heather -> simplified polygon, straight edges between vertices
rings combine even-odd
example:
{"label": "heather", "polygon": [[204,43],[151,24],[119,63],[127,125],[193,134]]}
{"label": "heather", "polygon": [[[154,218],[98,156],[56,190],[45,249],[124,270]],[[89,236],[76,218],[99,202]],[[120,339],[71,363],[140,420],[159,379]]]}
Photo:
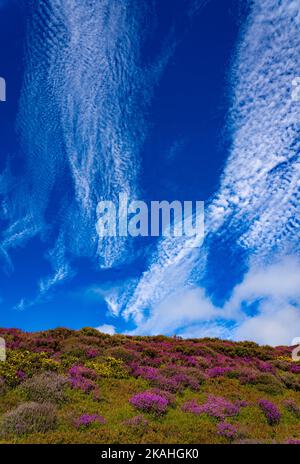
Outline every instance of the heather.
{"label": "heather", "polygon": [[76,428],[85,427],[87,427],[93,424],[98,423],[103,424],[105,423],[105,419],[101,416],[97,414],[82,414],[80,417],[75,420],[74,424]]}
{"label": "heather", "polygon": [[0,428],[0,434],[4,436],[11,435],[17,435],[30,434],[36,432],[45,433],[56,428],[57,424],[57,420],[56,409],[53,405],[45,403],[42,404],[33,402],[27,402],[20,405],[16,408],[4,414],[1,419]]}
{"label": "heather", "polygon": [[59,403],[65,401],[66,397],[64,391],[65,387],[68,383],[68,379],[66,376],[52,372],[47,372],[47,371],[40,374],[37,374],[32,377],[25,380],[21,383],[20,388],[24,394],[27,400],[30,400],[40,402],[48,402]]}
{"label": "heather", "polygon": [[300,439],[300,363],[292,361],[290,347],[260,346],[252,342],[233,342],[207,338],[183,340],[178,337],[153,336],[147,337],[104,334],[90,327],[75,332],[64,327],[37,333],[26,333],[16,329],[0,329],[0,336],[5,339],[7,347],[7,362],[0,362],[0,443],[285,443],[298,443]]}
{"label": "heather", "polygon": [[274,425],[279,424],[281,416],[281,414],[275,404],[267,400],[263,400],[259,401],[259,403],[260,408],[261,408],[265,415],[267,420],[270,425]]}
{"label": "heather", "polygon": [[168,401],[165,397],[153,392],[149,391],[144,391],[146,392],[139,393],[135,395],[129,400],[130,404],[134,406],[136,409],[156,415],[160,415],[165,413],[168,405]]}
{"label": "heather", "polygon": [[217,427],[217,433],[221,436],[228,438],[229,440],[233,440],[236,436],[238,433],[238,429],[231,424],[226,422],[220,422]]}

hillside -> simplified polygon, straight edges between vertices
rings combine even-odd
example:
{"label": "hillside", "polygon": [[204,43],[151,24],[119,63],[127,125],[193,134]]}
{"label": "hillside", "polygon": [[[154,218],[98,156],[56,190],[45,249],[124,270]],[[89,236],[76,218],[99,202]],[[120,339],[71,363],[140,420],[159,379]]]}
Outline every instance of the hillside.
{"label": "hillside", "polygon": [[90,328],[74,331],[62,328],[36,333],[26,333],[16,329],[0,329],[0,337],[5,339],[7,347],[7,360],[0,363],[0,443],[242,443],[300,443],[300,364],[292,361],[290,348],[261,346],[251,342],[233,342],[216,339],[195,339],[185,340],[163,336],[145,337],[104,334]]}

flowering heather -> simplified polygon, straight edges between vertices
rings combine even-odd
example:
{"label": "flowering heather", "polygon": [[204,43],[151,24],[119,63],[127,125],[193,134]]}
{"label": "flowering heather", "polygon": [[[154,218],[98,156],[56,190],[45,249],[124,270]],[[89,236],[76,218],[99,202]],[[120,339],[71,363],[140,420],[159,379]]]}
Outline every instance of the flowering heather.
{"label": "flowering heather", "polygon": [[69,371],[69,375],[74,378],[75,377],[83,377],[91,379],[95,379],[97,376],[95,372],[91,369],[84,366],[78,365],[74,365],[76,366],[71,367]]}
{"label": "flowering heather", "polygon": [[300,373],[300,365],[298,364],[292,364],[290,367],[290,371],[293,373]]}
{"label": "flowering heather", "polygon": [[202,413],[206,413],[210,416],[220,419],[224,419],[226,417],[238,415],[241,406],[238,402],[234,403],[224,398],[219,396],[209,395],[206,403],[201,405]]}
{"label": "flowering heather", "polygon": [[202,413],[203,411],[201,406],[194,400],[192,400],[185,402],[182,406],[182,411],[185,412],[194,414],[198,415]]}
{"label": "flowering heather", "polygon": [[9,435],[11,434],[20,435],[39,432],[44,433],[48,431],[53,430],[57,427],[57,420],[56,409],[53,405],[44,403],[43,404],[32,402],[24,403],[3,415],[0,430],[1,435]]}
{"label": "flowering heather", "polygon": [[257,378],[258,380],[259,373],[257,370],[250,367],[248,368],[246,367],[245,369],[244,367],[240,369],[237,369],[237,376],[239,380],[242,385],[247,384],[253,384],[257,383]]}
{"label": "flowering heather", "polygon": [[187,356],[185,359],[185,365],[188,366],[194,367],[198,366],[199,363],[196,357],[194,356]]}
{"label": "flowering heather", "polygon": [[43,372],[45,373],[38,374],[24,381],[21,385],[20,389],[25,393],[27,400],[35,401],[40,402],[48,402],[59,403],[65,401],[64,389],[69,382],[67,377],[63,375],[52,372]]}
{"label": "flowering heather", "polygon": [[159,415],[165,413],[168,405],[168,400],[164,397],[160,395],[154,393],[150,391],[144,391],[146,392],[139,393],[135,395],[129,400],[130,404],[136,408],[145,412],[152,413]]}
{"label": "flowering heather", "polygon": [[174,378],[170,378],[162,376],[159,376],[157,379],[151,382],[152,384],[160,389],[165,390],[171,393],[175,393],[180,392],[183,390],[183,386],[179,378],[179,382],[174,376]]}
{"label": "flowering heather", "polygon": [[75,389],[79,389],[85,393],[88,393],[93,391],[97,391],[98,387],[96,383],[91,379],[96,379],[97,375],[93,370],[80,365],[78,366],[73,366],[69,371],[69,378],[71,386]]}
{"label": "flowering heather", "polygon": [[293,439],[289,439],[286,443],[288,444],[295,445],[300,445],[300,439],[295,439],[297,440]]}
{"label": "flowering heather", "polygon": [[267,400],[260,400],[258,403],[260,407],[265,415],[270,426],[271,425],[275,425],[279,424],[281,416],[281,415],[277,407],[271,402]]}
{"label": "flowering heather", "polygon": [[158,388],[152,388],[149,390],[148,391],[156,395],[162,396],[163,397],[168,401],[168,405],[174,406],[176,402],[176,395],[175,395],[168,391],[162,390]]}
{"label": "flowering heather", "polygon": [[141,377],[147,380],[154,380],[158,378],[159,374],[159,370],[156,368],[149,366],[141,366],[133,364],[132,367],[132,375],[136,377]]}
{"label": "flowering heather", "polygon": [[24,371],[20,370],[19,369],[16,373],[17,378],[21,381],[22,381],[26,379],[26,373]]}
{"label": "flowering heather", "polygon": [[261,372],[270,373],[274,373],[274,368],[270,363],[259,360],[257,362],[257,367]]}
{"label": "flowering heather", "polygon": [[78,428],[83,427],[87,427],[92,424],[95,423],[105,424],[105,419],[101,416],[97,414],[82,414],[75,422],[75,427]]}
{"label": "flowering heather", "polygon": [[92,391],[96,388],[96,386],[95,382],[92,381],[83,377],[71,377],[70,381],[71,385],[74,389],[77,389],[83,391],[84,393],[88,393]]}
{"label": "flowering heather", "polygon": [[182,387],[188,387],[195,391],[199,389],[199,381],[195,378],[189,375],[183,373],[179,373],[175,375],[172,380]]}
{"label": "flowering heather", "polygon": [[212,417],[219,419],[223,419],[226,417],[238,415],[240,408],[246,406],[247,403],[244,401],[237,401],[233,403],[225,399],[226,398],[210,395],[209,395],[207,399],[206,403],[200,405],[194,400],[190,400],[183,404],[182,411],[192,413],[198,415],[204,413]]}
{"label": "flowering heather", "polygon": [[95,358],[97,357],[99,353],[97,349],[96,349],[91,348],[86,351],[86,356],[91,359]]}
{"label": "flowering heather", "polygon": [[285,408],[289,411],[295,416],[299,419],[300,419],[300,408],[296,403],[295,401],[291,399],[292,400],[287,400],[283,403]]}
{"label": "flowering heather", "polygon": [[232,425],[232,424],[225,422],[221,422],[217,424],[217,433],[221,436],[225,437],[231,440],[235,438],[238,432],[237,428]]}
{"label": "flowering heather", "polygon": [[124,421],[124,425],[135,428],[144,428],[148,426],[149,422],[143,415],[137,415],[132,418],[128,419],[129,420]]}
{"label": "flowering heather", "polygon": [[[191,375],[188,374],[186,368],[177,367],[175,370],[173,366],[171,368],[167,367],[161,370],[157,368],[153,367],[145,366],[138,366],[133,369],[133,375],[137,377],[141,377],[151,382],[155,386],[173,393],[179,392],[188,387],[196,391],[199,387],[199,380]],[[202,374],[198,374],[200,379],[201,375]]]}
{"label": "flowering heather", "polygon": [[226,375],[227,374],[231,371],[231,369],[227,367],[214,367],[212,368],[211,368],[206,371],[206,375],[210,378],[212,378]]}
{"label": "flowering heather", "polygon": [[[107,335],[90,328],[74,331],[62,328],[34,334],[20,331],[0,328],[0,337],[5,338],[7,348],[7,361],[0,364],[0,441],[4,443],[70,443],[74,441],[81,443],[214,443],[283,443],[300,441],[297,430],[300,413],[300,385],[299,364],[292,361],[289,347],[274,348],[247,342],[230,342],[217,339],[182,339],[178,337]],[[270,427],[268,423],[278,423],[282,413],[282,427]],[[274,402],[263,400],[265,394],[267,399],[274,397]],[[108,426],[103,426],[104,421],[102,413]],[[256,399],[261,400],[259,406]]]}

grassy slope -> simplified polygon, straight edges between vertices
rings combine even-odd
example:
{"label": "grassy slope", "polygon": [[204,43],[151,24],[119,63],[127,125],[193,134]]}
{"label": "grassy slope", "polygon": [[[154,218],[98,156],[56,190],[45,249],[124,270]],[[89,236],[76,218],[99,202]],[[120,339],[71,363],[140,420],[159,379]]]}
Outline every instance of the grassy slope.
{"label": "grassy slope", "polygon": [[[0,417],[28,400],[21,386],[26,379],[45,371],[53,371],[69,376],[69,369],[74,365],[89,366],[96,374],[94,381],[98,394],[90,393],[68,386],[64,388],[65,398],[61,404],[57,404],[58,423],[57,428],[46,433],[35,433],[18,435],[1,433],[0,443],[204,443],[252,442],[273,443],[284,443],[291,439],[300,439],[300,418],[284,406],[284,400],[293,399],[300,408],[300,373],[291,359],[290,349],[286,347],[272,348],[259,346],[249,342],[237,343],[215,339],[187,340],[164,337],[128,337],[120,335],[109,336],[87,328],[77,332],[64,329],[59,329],[32,334],[25,333],[17,330],[0,330],[0,336],[6,340],[8,351],[8,360],[0,365],[0,380],[2,377],[2,391],[0,386]],[[206,403],[209,393],[232,401],[247,400],[247,406],[240,409],[239,414],[226,418],[226,422],[233,424],[238,431],[232,440],[218,434],[216,430],[219,420],[206,414],[195,414],[182,411],[181,407],[188,400],[195,399],[199,405]],[[169,406],[165,414],[158,416],[145,412],[137,411],[128,401],[133,395],[155,387],[171,390],[174,397],[174,404]],[[280,410],[281,416],[279,424],[271,426],[257,403],[262,399],[270,400]],[[105,418],[105,424],[96,423],[86,427],[76,427],[73,422],[84,413],[97,413]],[[142,413],[149,423],[143,426],[128,426],[126,420]],[[139,370],[141,366],[154,367],[155,374],[149,380],[144,372]],[[175,376],[180,373],[193,380],[193,388],[185,387],[186,383]],[[173,378],[174,382],[166,386],[163,380]],[[224,372],[213,371],[215,367],[225,367]]]}

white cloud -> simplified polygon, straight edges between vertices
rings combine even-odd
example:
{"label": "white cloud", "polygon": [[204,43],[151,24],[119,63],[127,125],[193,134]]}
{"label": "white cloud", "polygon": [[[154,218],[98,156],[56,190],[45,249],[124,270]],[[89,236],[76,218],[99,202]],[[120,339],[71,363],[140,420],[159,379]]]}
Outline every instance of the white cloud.
{"label": "white cloud", "polygon": [[288,304],[283,300],[272,300],[272,299],[260,306],[260,314],[254,317],[246,319],[236,330],[233,335],[234,340],[251,340],[260,344],[279,345],[291,345],[294,338],[300,335],[300,306],[295,307]]}
{"label": "white cloud", "polygon": [[[253,264],[240,284],[235,287],[231,296],[222,307],[216,307],[202,288],[181,289],[151,310],[150,314],[137,322],[136,334],[158,334],[163,333],[180,335],[184,337],[202,337],[206,336],[244,340],[252,340],[262,344],[276,345],[281,344],[290,344],[292,339],[300,335],[300,262],[294,257],[285,257],[279,261],[263,267]],[[252,303],[256,303],[256,309],[252,314],[246,310]]]}
{"label": "white cloud", "polygon": [[100,326],[95,329],[99,331],[101,331],[100,332],[112,335],[116,333],[116,330],[114,326],[112,325],[106,324],[104,324]]}
{"label": "white cloud", "polygon": [[281,259],[281,260],[267,266],[257,266],[254,262],[240,284],[235,287],[231,297],[224,307],[228,316],[237,317],[241,316],[240,308],[243,302],[251,303],[258,299],[264,300],[270,300],[280,302],[275,306],[284,306],[284,302],[295,301],[300,303],[300,266],[299,261],[296,257],[290,256]]}
{"label": "white cloud", "polygon": [[[126,239],[98,238],[95,226],[97,202],[105,198],[115,200],[120,191],[126,192],[130,198],[136,195],[141,145],[147,132],[146,114],[156,86],[174,49],[171,41],[163,41],[161,48],[146,64],[140,52],[147,37],[147,28],[153,26],[146,19],[156,13],[151,2],[138,2],[111,0],[83,2],[79,0],[61,2],[51,0],[47,2],[34,2],[26,39],[25,68],[17,123],[22,155],[21,163],[24,168],[19,177],[13,179],[8,168],[0,176],[1,214],[9,224],[7,230],[0,235],[0,251],[8,266],[12,268],[8,253],[14,247],[25,244],[32,236],[45,234],[53,240],[52,253],[61,266],[54,266],[54,276],[40,282],[43,289],[59,279],[57,272],[64,266],[60,250],[61,246],[70,260],[78,257],[91,258],[98,266],[110,267],[132,257]],[[59,184],[61,197],[57,203],[51,202]],[[48,219],[50,211],[55,211],[55,218]]]}
{"label": "white cloud", "polygon": [[205,295],[203,289],[197,288],[192,289],[183,290],[171,296],[154,308],[149,317],[144,318],[139,324],[135,332],[138,334],[159,334],[164,333],[173,334],[179,329],[197,322],[211,320],[219,316],[220,316],[219,310],[213,306],[209,299]]}
{"label": "white cloud", "polygon": [[[253,267],[245,277],[242,283],[235,288],[232,297],[224,307],[230,317],[235,317],[238,322],[238,326],[232,335],[236,340],[246,339],[253,340],[259,343],[274,345],[283,344],[291,344],[292,339],[300,335],[300,262],[294,257],[287,257],[278,262],[264,268]],[[242,302],[251,303],[258,300],[258,305],[257,312],[251,317],[244,314],[241,308]]]}
{"label": "white cloud", "polygon": [[162,240],[148,270],[143,275],[135,291],[128,301],[124,314],[133,316],[135,320],[142,320],[144,311],[153,308],[180,288],[184,288],[198,280],[203,274],[207,252],[220,235],[232,238],[232,247],[235,241],[252,255],[252,260],[264,264],[270,261],[275,253],[283,255],[299,252],[300,200],[300,167],[298,154],[300,149],[299,133],[300,105],[291,99],[292,79],[300,73],[300,39],[299,4],[292,0],[285,2],[278,0],[256,0],[252,5],[250,14],[240,36],[231,79],[232,89],[232,105],[229,112],[228,125],[232,140],[231,152],[221,178],[220,189],[207,207],[205,219],[206,243],[200,253],[191,253],[187,243],[184,239],[173,242]]}
{"label": "white cloud", "polygon": [[120,307],[123,305],[127,297],[127,293],[131,292],[136,285],[136,279],[128,279],[124,281],[110,281],[100,284],[92,285],[85,289],[84,293],[84,297],[88,299],[99,299],[103,300],[107,304],[108,310],[112,316],[118,316]]}
{"label": "white cloud", "polygon": [[232,332],[229,328],[227,328],[225,324],[217,323],[213,321],[205,323],[197,324],[197,323],[191,326],[181,329],[177,331],[176,335],[180,336],[183,338],[200,338],[207,337],[212,338],[229,339]]}

